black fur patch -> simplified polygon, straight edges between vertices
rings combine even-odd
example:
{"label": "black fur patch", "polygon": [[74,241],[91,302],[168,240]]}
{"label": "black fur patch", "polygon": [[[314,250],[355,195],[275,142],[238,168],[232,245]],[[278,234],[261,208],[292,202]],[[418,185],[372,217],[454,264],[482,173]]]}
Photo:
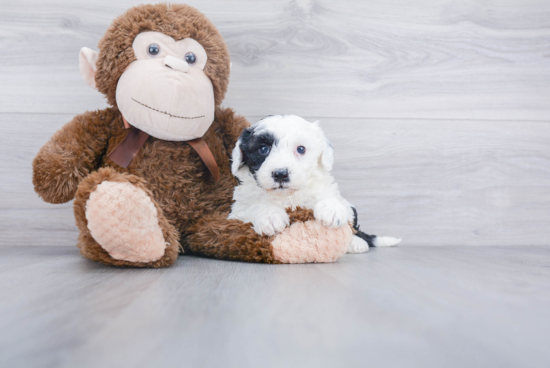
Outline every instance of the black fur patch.
{"label": "black fur patch", "polygon": [[354,206],[352,208],[354,215],[354,220],[353,227],[357,232],[355,235],[361,238],[367,242],[369,246],[370,247],[374,247],[374,243],[373,242],[376,237],[376,235],[369,235],[361,231],[360,228],[358,224],[358,218],[357,211]]}
{"label": "black fur patch", "polygon": [[240,138],[240,147],[242,151],[243,161],[243,165],[247,166],[253,175],[258,170],[269,155],[269,153],[265,155],[260,154],[259,149],[264,145],[269,147],[271,153],[271,148],[278,143],[277,139],[271,132],[260,132],[256,134],[254,133],[255,127],[251,127],[244,130]]}

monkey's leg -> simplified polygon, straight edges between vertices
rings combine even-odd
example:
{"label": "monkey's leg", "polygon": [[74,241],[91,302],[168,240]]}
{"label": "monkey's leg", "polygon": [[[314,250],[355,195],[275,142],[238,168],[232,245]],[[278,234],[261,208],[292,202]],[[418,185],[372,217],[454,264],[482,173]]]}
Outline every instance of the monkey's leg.
{"label": "monkey's leg", "polygon": [[190,228],[186,246],[192,252],[216,258],[240,261],[267,263],[319,263],[334,262],[345,253],[352,238],[352,227],[346,226],[336,229],[328,229],[315,220],[311,210],[298,209],[289,213],[291,224],[283,232],[272,237],[260,236],[253,230],[251,225],[238,220],[227,220],[227,213],[204,216],[200,219]]}
{"label": "monkey's leg", "polygon": [[152,197],[152,193],[148,190],[143,179],[133,175],[119,173],[110,168],[103,168],[87,176],[79,185],[75,196],[74,207],[76,222],[80,232],[78,243],[81,253],[87,258],[107,264],[119,266],[150,267],[165,267],[174,263],[177,258],[179,247],[179,234],[172,224],[165,218],[161,209]]}
{"label": "monkey's leg", "polygon": [[191,252],[215,258],[222,259],[239,261],[265,263],[279,263],[274,257],[270,241],[268,237],[258,235],[251,227],[250,224],[246,224],[238,220],[227,220],[228,213],[203,216],[194,224],[188,229],[189,233],[186,239],[185,249]]}

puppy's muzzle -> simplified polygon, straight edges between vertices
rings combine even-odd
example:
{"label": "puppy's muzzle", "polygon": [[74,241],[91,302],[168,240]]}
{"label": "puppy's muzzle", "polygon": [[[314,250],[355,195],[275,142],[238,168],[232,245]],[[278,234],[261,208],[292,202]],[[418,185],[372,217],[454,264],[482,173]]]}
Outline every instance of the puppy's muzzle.
{"label": "puppy's muzzle", "polygon": [[287,183],[291,180],[290,179],[288,169],[279,169],[272,172],[272,176],[275,182],[280,184]]}

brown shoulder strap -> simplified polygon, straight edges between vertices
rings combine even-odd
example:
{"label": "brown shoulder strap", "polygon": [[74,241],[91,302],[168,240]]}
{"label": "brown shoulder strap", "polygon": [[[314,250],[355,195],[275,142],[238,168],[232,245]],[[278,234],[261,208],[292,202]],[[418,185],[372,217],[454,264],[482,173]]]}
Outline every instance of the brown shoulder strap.
{"label": "brown shoulder strap", "polygon": [[137,128],[133,127],[122,142],[118,144],[112,152],[107,155],[113,162],[126,169],[137,154],[150,135],[146,133]]}
{"label": "brown shoulder strap", "polygon": [[[123,141],[118,145],[115,148],[108,156],[111,160],[123,168],[127,168],[133,159],[145,143],[149,136],[150,135],[135,127],[133,127]],[[191,140],[186,142],[196,151],[211,173],[216,181],[218,181],[220,177],[219,168],[213,155],[206,142],[201,138]],[[123,117],[124,123],[131,127]]]}

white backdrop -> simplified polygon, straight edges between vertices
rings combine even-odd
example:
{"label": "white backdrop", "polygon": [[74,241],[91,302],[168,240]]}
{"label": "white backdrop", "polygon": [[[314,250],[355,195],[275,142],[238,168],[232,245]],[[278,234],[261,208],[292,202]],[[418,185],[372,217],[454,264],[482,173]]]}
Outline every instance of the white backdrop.
{"label": "white backdrop", "polygon": [[[229,91],[224,104],[254,121],[268,114],[292,113],[320,121],[336,149],[335,174],[345,196],[358,207],[362,227],[366,232],[404,237],[403,245],[549,245],[550,214],[550,2],[543,0],[461,1],[449,0],[423,0],[408,2],[394,0],[298,1],[211,0],[186,2],[209,15],[229,44],[233,65]],[[107,107],[103,97],[84,83],[78,71],[78,52],[82,46],[94,47],[112,20],[139,1],[56,1],[51,0],[1,1],[0,6],[0,229],[0,246],[41,245],[75,245],[77,233],[70,204],[58,205],[43,203],[32,190],[31,161],[38,150],[56,130],[80,112]]]}

